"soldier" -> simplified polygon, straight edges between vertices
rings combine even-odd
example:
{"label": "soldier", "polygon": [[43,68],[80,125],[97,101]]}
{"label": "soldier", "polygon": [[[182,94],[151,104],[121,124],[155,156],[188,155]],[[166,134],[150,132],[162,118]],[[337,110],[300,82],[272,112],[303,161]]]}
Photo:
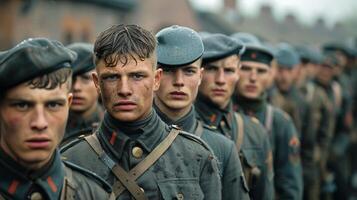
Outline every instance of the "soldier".
{"label": "soldier", "polygon": [[258,43],[252,44],[247,43],[245,51],[241,58],[240,78],[236,86],[236,90],[237,94],[234,98],[238,110],[252,116],[257,117],[260,122],[264,125],[268,133],[273,150],[274,181],[276,194],[278,199],[302,199],[302,171],[299,152],[300,144],[295,126],[288,114],[277,108],[272,106],[266,102],[266,86],[271,74],[270,68],[273,56],[268,50]]}
{"label": "soldier", "polygon": [[104,113],[101,107],[98,102],[98,94],[96,90],[95,86],[92,80],[92,74],[95,70],[94,69],[95,67],[93,57],[93,45],[86,43],[73,43],[67,47],[77,53],[77,58],[73,64],[73,76],[72,89],[73,97],[66,129],[66,133],[63,140],[62,139],[62,144],[66,143],[68,140],[73,139],[80,135],[82,133],[91,132],[89,130],[95,128],[102,118]]}
{"label": "soldier", "polygon": [[276,85],[280,94],[284,100],[283,104],[276,103],[273,96],[272,104],[281,108],[291,116],[301,136],[301,154],[303,170],[304,184],[304,199],[319,199],[319,174],[320,150],[322,137],[326,137],[327,132],[321,133],[325,135],[318,135],[317,128],[320,122],[318,118],[313,115],[320,115],[319,118],[321,118],[322,110],[320,106],[322,102],[319,102],[318,106],[316,109],[317,103],[313,105],[305,99],[302,92],[297,87],[296,83],[297,77],[297,73],[300,67],[300,58],[293,48],[293,47],[288,44],[280,44],[276,53],[276,57],[278,65],[278,72],[276,78]]}
{"label": "soldier", "polygon": [[175,26],[162,29],[156,36],[158,41],[157,55],[158,53],[158,67],[162,69],[163,73],[159,90],[156,93],[154,100],[154,106],[161,119],[168,124],[176,124],[185,131],[192,133],[201,138],[211,147],[220,164],[219,164],[222,186],[222,199],[249,199],[248,189],[246,186],[243,172],[236,148],[233,142],[222,135],[214,132],[214,129],[210,128],[197,119],[197,115],[193,106],[202,77],[201,58],[204,49],[202,41],[199,35],[193,30],[185,27]]}
{"label": "soldier", "polygon": [[217,163],[207,144],[193,135],[180,130],[176,127],[169,127],[163,122],[152,108],[154,91],[159,89],[162,70],[156,68],[157,63],[156,48],[156,39],[150,32],[136,25],[115,25],[100,34],[97,39],[94,46],[96,69],[93,79],[106,111],[97,132],[87,137],[76,140],[63,147],[62,152],[68,159],[97,173],[111,184],[117,199],[128,199],[132,197],[136,199],[221,199],[221,186]]}
{"label": "soldier", "polygon": [[257,120],[234,112],[231,101],[231,96],[238,78],[237,72],[240,65],[240,55],[243,51],[241,42],[237,41],[230,37],[220,34],[212,34],[202,38],[205,50],[202,57],[203,75],[195,105],[196,110],[203,122],[210,126],[216,127],[218,132],[235,142],[240,155],[243,168],[250,192],[249,192],[251,199],[273,199],[272,179],[271,152],[268,137],[264,129]]}
{"label": "soldier", "polygon": [[0,102],[0,199],[48,199],[52,200],[65,199],[114,199],[114,196],[110,196],[110,186],[92,173],[73,164],[62,161],[57,146],[63,137],[69,108],[72,98],[70,91],[71,79],[71,64],[75,58],[75,53],[66,48],[58,42],[42,38],[27,39],[10,50],[0,53],[0,87],[1,91]]}

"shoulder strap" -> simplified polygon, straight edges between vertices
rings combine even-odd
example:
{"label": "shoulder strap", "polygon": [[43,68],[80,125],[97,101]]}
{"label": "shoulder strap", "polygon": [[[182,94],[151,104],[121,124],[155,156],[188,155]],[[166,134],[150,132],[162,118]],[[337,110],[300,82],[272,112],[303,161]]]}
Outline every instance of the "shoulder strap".
{"label": "shoulder strap", "polygon": [[307,83],[306,88],[307,93],[306,94],[306,98],[308,102],[311,102],[313,98],[315,91],[315,87],[313,83]]}
{"label": "shoulder strap", "polygon": [[0,193],[0,200],[5,200],[5,199]]}
{"label": "shoulder strap", "polygon": [[333,81],[332,84],[332,88],[335,99],[335,102],[337,107],[341,107],[342,101],[342,95],[341,86],[337,81]]}
{"label": "shoulder strap", "polygon": [[237,137],[236,142],[237,151],[239,152],[241,148],[242,142],[243,144],[244,132],[244,126],[243,119],[241,115],[241,114],[235,112],[235,114],[234,112],[237,121],[238,129]]}
{"label": "shoulder strap", "polygon": [[92,148],[98,155],[101,160],[108,166],[120,182],[116,181],[113,186],[113,190],[117,198],[126,189],[131,193],[134,198],[139,200],[142,199],[147,199],[144,193],[141,189],[134,181],[139,177],[160,158],[163,153],[168,149],[179,133],[180,132],[177,128],[172,128],[170,132],[166,138],[142,161],[133,168],[129,173],[124,170],[119,164],[114,163],[110,158],[103,150],[97,137],[95,133],[91,135],[86,137],[85,138],[88,143]]}
{"label": "shoulder strap", "polygon": [[74,185],[73,184],[73,177],[71,169],[67,167],[65,167],[65,169],[66,175],[64,179],[64,183],[62,188],[61,195],[60,199],[63,200],[75,200],[75,194],[76,194]]}
{"label": "shoulder strap", "polygon": [[199,137],[201,137],[203,133],[203,125],[202,121],[198,120],[196,121],[198,121],[196,130],[195,131],[195,135]]}
{"label": "shoulder strap", "polygon": [[266,128],[268,134],[271,134],[273,119],[273,107],[271,105],[267,105],[267,109],[266,114],[264,127]]}

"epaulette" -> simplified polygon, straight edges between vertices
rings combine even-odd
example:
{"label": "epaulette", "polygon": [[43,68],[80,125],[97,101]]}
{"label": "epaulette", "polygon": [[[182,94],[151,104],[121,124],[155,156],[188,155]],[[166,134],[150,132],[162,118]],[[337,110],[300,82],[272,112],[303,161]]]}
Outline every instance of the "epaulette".
{"label": "epaulette", "polygon": [[70,136],[68,137],[65,136],[61,142],[60,147],[65,146],[67,144],[72,142],[73,141],[78,139],[78,138],[86,136],[91,134],[92,132],[93,134],[93,128],[88,128],[80,130],[79,130],[72,132],[70,132]]}
{"label": "epaulette", "polygon": [[176,129],[180,130],[179,134],[184,137],[199,144],[211,152],[213,152],[209,146],[209,145],[205,144],[207,143],[202,140],[202,139],[195,135],[184,131],[178,127],[174,125],[171,125],[171,127]]}
{"label": "epaulette", "polygon": [[91,134],[91,133],[87,134],[82,134],[71,140],[64,143],[61,143],[59,147],[60,147],[60,153],[62,153],[66,151],[68,149],[74,146],[80,142],[84,140],[85,137]]}
{"label": "epaulette", "polygon": [[260,122],[256,117],[252,116],[250,118],[252,122],[257,123],[255,124],[260,124]]}
{"label": "epaulette", "polygon": [[73,170],[78,172],[83,175],[89,178],[99,184],[106,192],[110,193],[112,192],[112,188],[110,184],[108,183],[102,178],[95,173],[84,168],[68,161],[64,161],[62,162],[66,165],[65,166]]}
{"label": "epaulette", "polygon": [[213,131],[217,131],[217,127],[215,126],[204,124],[203,123],[203,127],[206,129]]}

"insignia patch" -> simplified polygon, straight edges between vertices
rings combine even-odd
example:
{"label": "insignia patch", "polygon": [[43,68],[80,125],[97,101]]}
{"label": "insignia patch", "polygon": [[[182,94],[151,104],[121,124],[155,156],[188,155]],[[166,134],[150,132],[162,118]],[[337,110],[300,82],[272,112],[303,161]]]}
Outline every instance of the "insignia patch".
{"label": "insignia patch", "polygon": [[212,123],[216,121],[216,117],[217,118],[215,114],[212,114],[210,118],[210,122]]}
{"label": "insignia patch", "polygon": [[300,162],[300,142],[298,138],[296,137],[298,136],[294,136],[290,139],[289,144],[289,159],[292,163],[296,164]]}

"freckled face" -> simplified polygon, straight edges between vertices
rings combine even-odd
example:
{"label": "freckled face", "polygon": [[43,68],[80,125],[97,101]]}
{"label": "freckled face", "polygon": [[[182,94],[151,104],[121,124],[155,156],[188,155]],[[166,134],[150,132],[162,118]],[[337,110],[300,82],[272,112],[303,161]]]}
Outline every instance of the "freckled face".
{"label": "freckled face", "polygon": [[93,79],[98,92],[101,96],[103,104],[107,111],[115,118],[120,121],[124,121],[131,122],[143,119],[151,112],[154,92],[159,88],[161,73],[162,73],[161,69],[155,70],[154,62],[155,58],[148,58],[142,61],[138,57],[135,61],[132,57],[124,67],[120,61],[115,67],[107,67],[102,59],[97,65],[96,68],[97,73],[93,73]]}
{"label": "freckled face", "polygon": [[20,164],[31,169],[37,169],[48,163],[58,145],[62,139],[64,134],[70,104],[72,98],[72,94],[68,92],[68,86],[64,84],[60,87],[51,90],[41,89],[34,89],[25,83],[8,90],[0,104],[0,134],[1,132],[0,144],[3,150],[11,157]]}

